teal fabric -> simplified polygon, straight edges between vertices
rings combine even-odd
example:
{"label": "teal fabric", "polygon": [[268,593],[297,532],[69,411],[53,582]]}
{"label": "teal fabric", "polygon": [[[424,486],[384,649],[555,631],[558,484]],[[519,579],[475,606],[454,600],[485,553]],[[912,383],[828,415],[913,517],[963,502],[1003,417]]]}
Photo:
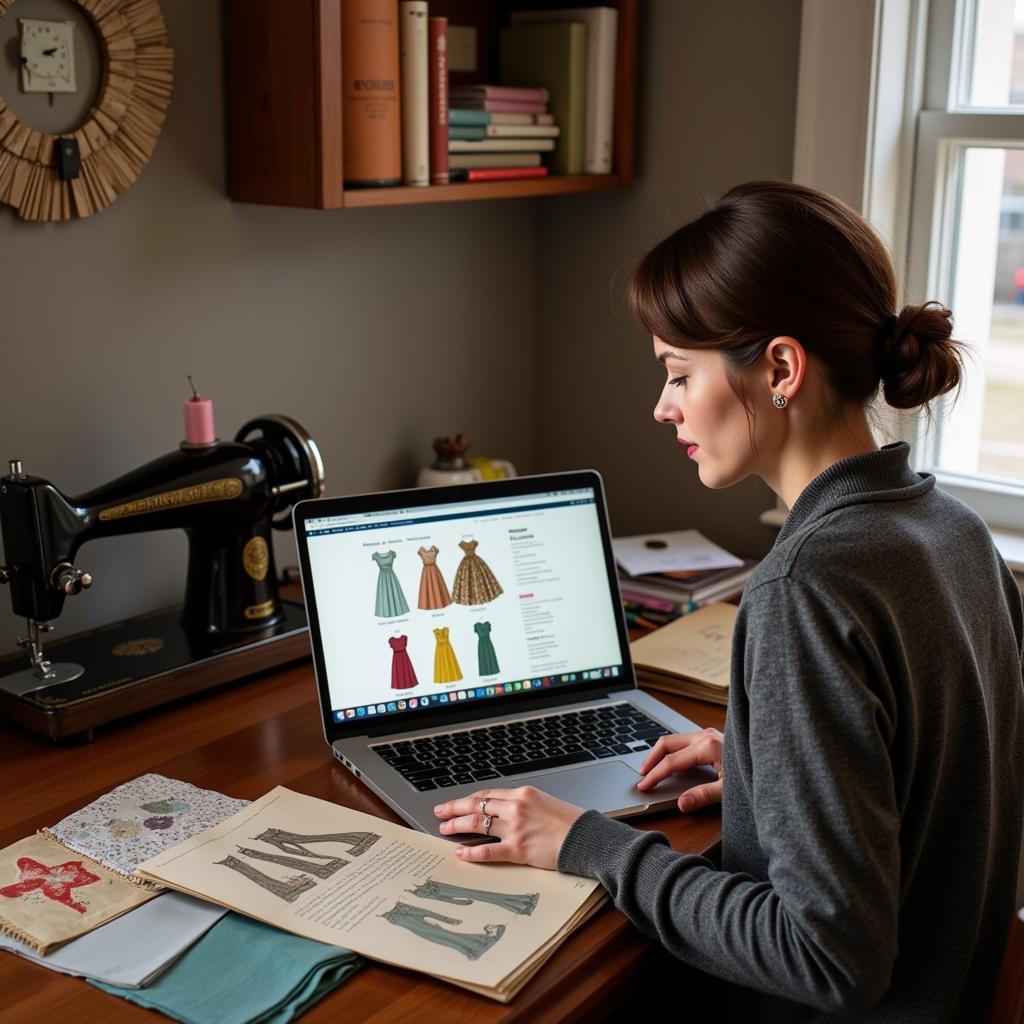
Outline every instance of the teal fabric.
{"label": "teal fabric", "polygon": [[90,980],[98,988],[188,1024],[280,1024],[294,1020],[363,964],[362,958],[348,950],[299,937],[234,913],[228,913],[199,942],[152,984],[142,989],[129,989]]}

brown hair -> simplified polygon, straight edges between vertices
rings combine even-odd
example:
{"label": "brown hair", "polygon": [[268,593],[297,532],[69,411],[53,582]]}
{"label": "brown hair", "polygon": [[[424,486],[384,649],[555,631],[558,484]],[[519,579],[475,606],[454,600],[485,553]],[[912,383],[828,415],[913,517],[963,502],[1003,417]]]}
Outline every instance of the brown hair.
{"label": "brown hair", "polygon": [[827,385],[842,401],[866,404],[877,392],[881,380],[886,403],[900,409],[916,408],[959,386],[962,372],[962,346],[951,338],[951,311],[935,301],[895,309],[897,290],[892,259],[882,240],[859,214],[840,200],[817,190],[784,181],[754,181],[731,188],[701,216],[677,230],[647,253],[631,277],[628,293],[630,308],[647,331],[673,346],[721,350],[734,388],[743,400],[742,373],[759,361],[772,337],[793,336],[821,362]]}

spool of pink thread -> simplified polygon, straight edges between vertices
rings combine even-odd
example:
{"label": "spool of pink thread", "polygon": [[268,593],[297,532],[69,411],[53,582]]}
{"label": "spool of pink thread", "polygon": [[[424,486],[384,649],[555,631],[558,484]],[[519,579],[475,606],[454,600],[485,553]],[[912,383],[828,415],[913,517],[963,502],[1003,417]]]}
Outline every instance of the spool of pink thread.
{"label": "spool of pink thread", "polygon": [[185,442],[190,445],[212,445],[216,442],[212,401],[208,398],[202,398],[197,391],[191,377],[188,377],[193,390],[193,397],[184,401],[185,435]]}

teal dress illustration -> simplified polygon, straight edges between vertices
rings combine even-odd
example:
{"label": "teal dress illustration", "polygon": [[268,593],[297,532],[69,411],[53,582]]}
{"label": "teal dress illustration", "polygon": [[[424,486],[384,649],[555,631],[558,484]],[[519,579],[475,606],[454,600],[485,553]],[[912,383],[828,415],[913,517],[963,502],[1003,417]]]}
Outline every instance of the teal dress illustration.
{"label": "teal dress illustration", "polygon": [[394,907],[380,916],[426,940],[455,950],[471,960],[476,960],[501,938],[505,930],[504,924],[485,924],[483,933],[469,933],[457,932],[443,927],[435,922],[457,925],[463,923],[459,920],[428,909],[414,906],[397,901]]}
{"label": "teal dress illustration", "polygon": [[478,636],[478,652],[479,674],[483,676],[492,675],[499,672],[499,667],[494,647],[490,637],[491,626],[490,622],[476,622],[473,627]]}
{"label": "teal dress illustration", "polygon": [[409,608],[399,581],[393,569],[396,553],[392,550],[383,554],[375,553],[371,556],[379,569],[376,593],[375,614],[382,619],[399,616],[408,612]]}

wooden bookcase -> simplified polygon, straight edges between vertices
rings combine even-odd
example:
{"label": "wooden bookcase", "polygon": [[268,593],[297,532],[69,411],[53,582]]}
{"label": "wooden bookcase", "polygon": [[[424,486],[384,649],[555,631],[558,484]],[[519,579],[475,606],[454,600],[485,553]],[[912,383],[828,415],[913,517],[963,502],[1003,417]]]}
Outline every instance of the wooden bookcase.
{"label": "wooden bookcase", "polygon": [[[633,173],[637,20],[639,0],[599,0],[619,10],[613,174],[553,176],[544,179],[407,187],[344,189],[342,177],[342,146],[341,5],[345,0],[222,0],[227,132],[228,194],[233,201],[324,209],[551,195],[622,188],[632,183]],[[507,23],[510,9],[586,6],[590,0],[429,0],[431,13],[471,21],[484,31],[480,48],[482,75],[493,70],[498,26]]]}

